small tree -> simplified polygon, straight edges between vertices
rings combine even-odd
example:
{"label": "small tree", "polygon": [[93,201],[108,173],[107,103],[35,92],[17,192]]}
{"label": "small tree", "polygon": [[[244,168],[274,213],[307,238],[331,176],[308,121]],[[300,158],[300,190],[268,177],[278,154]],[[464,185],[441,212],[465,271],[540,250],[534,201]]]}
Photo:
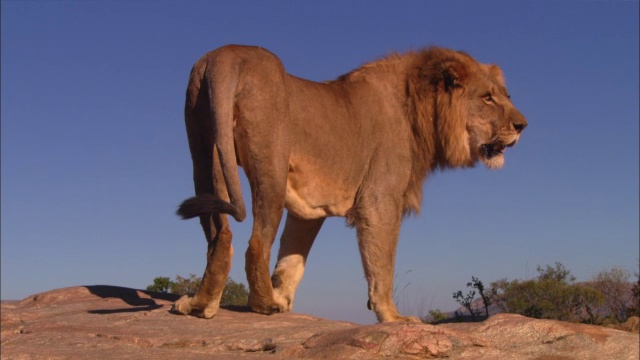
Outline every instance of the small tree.
{"label": "small tree", "polygon": [[475,321],[477,313],[473,308],[472,304],[475,296],[475,291],[473,290],[469,291],[466,295],[463,295],[462,291],[458,291],[453,293],[453,298],[470,313],[473,321]]}
{"label": "small tree", "polygon": [[236,283],[230,278],[228,278],[222,296],[220,304],[222,306],[234,305],[235,306],[243,306],[247,305],[248,301],[248,291],[245,285],[241,283]]}
{"label": "small tree", "polygon": [[592,286],[601,292],[604,296],[605,305],[609,311],[612,318],[615,322],[620,323],[626,321],[628,316],[627,311],[627,305],[632,298],[629,292],[629,284],[630,272],[619,267],[614,267],[608,270],[604,270],[596,274],[591,280]]}
{"label": "small tree", "polygon": [[481,281],[477,278],[472,276],[472,282],[468,283],[466,287],[471,287],[477,289],[481,297],[485,309],[486,317],[487,319],[489,316],[489,306],[492,304],[492,300],[494,296],[494,292],[492,290],[486,291],[485,287]]}
{"label": "small tree", "polygon": [[476,291],[480,294],[485,309],[486,317],[487,319],[489,316],[489,307],[492,303],[493,296],[493,290],[486,291],[484,284],[476,277],[472,276],[472,282],[467,283],[467,287],[477,290],[472,290],[471,290],[465,295],[460,291],[453,293],[453,298],[469,312],[473,321],[475,321],[480,314],[480,311],[475,308],[473,304]]}
{"label": "small tree", "polygon": [[152,285],[147,286],[147,290],[150,291],[168,293],[170,290],[173,284],[169,277],[155,277]]}
{"label": "small tree", "polygon": [[[627,316],[631,317],[632,316],[640,316],[640,271],[634,272],[635,278],[634,283],[631,289],[632,298],[629,305],[627,309]],[[640,259],[639,264],[640,266]]]}
{"label": "small tree", "polygon": [[177,275],[175,280],[172,285],[171,290],[172,293],[180,295],[193,295],[196,293],[201,282],[201,278],[196,276],[195,274],[189,274],[189,277],[187,278]]}
{"label": "small tree", "polygon": [[640,280],[639,280],[634,283],[634,284],[632,288],[632,299],[631,304],[628,308],[627,311],[627,315],[630,316],[640,316]]}
{"label": "small tree", "polygon": [[[465,295],[463,295],[462,291],[458,291],[453,293],[453,298],[470,313],[472,321],[476,321],[476,319],[479,314],[477,310],[473,306],[473,301],[476,293],[475,290],[471,290]],[[470,282],[469,284],[466,286],[469,286]]]}

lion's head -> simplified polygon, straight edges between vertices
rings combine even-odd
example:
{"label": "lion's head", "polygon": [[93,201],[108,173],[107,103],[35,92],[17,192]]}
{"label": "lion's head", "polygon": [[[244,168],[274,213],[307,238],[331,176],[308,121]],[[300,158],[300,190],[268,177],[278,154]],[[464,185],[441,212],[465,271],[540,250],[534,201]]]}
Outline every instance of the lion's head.
{"label": "lion's head", "polygon": [[[445,149],[445,153],[460,151],[459,157],[468,159],[470,165],[480,160],[490,169],[498,169],[504,165],[504,152],[506,148],[515,145],[518,141],[522,132],[527,125],[527,120],[512,104],[504,82],[504,78],[499,67],[495,65],[480,64],[465,53],[455,52],[453,61],[443,63],[443,80],[444,92],[457,99],[452,105],[453,109],[448,109],[447,96],[439,98],[440,109],[445,113],[449,110],[457,111],[460,118],[466,119],[464,127],[465,134],[460,138],[467,140],[461,144],[462,148],[454,146],[449,149]],[[445,130],[441,134],[449,138],[452,134]],[[445,105],[440,104],[444,99]]]}
{"label": "lion's head", "polygon": [[442,119],[437,125],[442,151],[446,159],[446,166],[470,166],[481,160],[489,169],[498,169],[504,165],[504,152],[506,148],[515,145],[527,124],[525,117],[515,108],[506,89],[502,72],[498,66],[479,63],[465,53],[438,49],[435,51],[437,60],[434,64],[438,71],[430,72],[436,77],[431,80],[438,87],[436,100],[438,118]]}
{"label": "lion's head", "polygon": [[501,168],[504,163],[504,152],[506,147],[511,147],[517,143],[521,133],[527,125],[526,119],[512,104],[508,93],[505,87],[501,69],[495,65],[482,65],[478,72],[470,77],[467,88],[464,95],[467,103],[467,131],[469,135],[469,146],[472,158],[481,160],[488,168],[493,169]]}

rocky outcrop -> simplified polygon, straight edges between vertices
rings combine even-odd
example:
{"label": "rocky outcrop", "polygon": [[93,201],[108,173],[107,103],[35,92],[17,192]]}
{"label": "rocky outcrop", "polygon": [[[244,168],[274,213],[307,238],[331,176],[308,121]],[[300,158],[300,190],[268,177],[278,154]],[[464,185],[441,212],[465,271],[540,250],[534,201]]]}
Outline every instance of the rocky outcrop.
{"label": "rocky outcrop", "polygon": [[216,317],[208,320],[189,316],[176,315],[169,312],[175,296],[112,286],[87,286],[60,289],[32,296],[20,301],[1,302],[1,359],[145,359],[234,359],[238,358],[275,359],[307,358],[314,359],[366,359],[390,357],[404,359],[439,357],[454,359],[639,359],[639,334],[609,328],[547,320],[538,320],[510,314],[496,315],[481,323],[462,323],[434,325],[422,324],[392,324],[362,325],[321,319],[301,314],[289,313],[266,316],[250,312],[243,308],[222,308]]}

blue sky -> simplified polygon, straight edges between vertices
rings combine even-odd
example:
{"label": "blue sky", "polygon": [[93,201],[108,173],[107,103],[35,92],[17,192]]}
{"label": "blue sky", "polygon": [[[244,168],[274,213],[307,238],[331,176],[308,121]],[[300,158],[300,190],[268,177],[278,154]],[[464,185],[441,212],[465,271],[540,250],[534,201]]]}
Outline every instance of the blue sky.
{"label": "blue sky", "polygon": [[[191,165],[182,114],[186,84],[191,66],[203,53],[229,43],[260,45],[279,55],[290,73],[314,80],[328,80],[390,52],[438,45],[467,51],[481,62],[496,63],[503,68],[513,102],[530,121],[519,145],[507,151],[505,168],[495,172],[479,167],[435,174],[426,182],[422,214],[404,221],[397,257],[398,302],[401,312],[423,315],[430,309],[453,310],[456,306],[451,293],[463,289],[473,274],[486,283],[505,277],[522,279],[535,276],[535,267],[561,261],[581,281],[613,265],[637,272],[639,253],[639,10],[637,1],[324,1],[233,1],[55,1],[8,1],[2,1],[1,50],[1,297],[12,300],[59,287],[100,284],[145,288],[155,276],[200,275],[204,269],[206,244],[197,221],[181,221],[173,214],[177,205],[192,194]],[[294,310],[328,318],[370,323],[376,319],[366,308],[367,293],[354,233],[340,217],[326,221],[310,255],[307,272],[297,294]],[[244,282],[244,257],[251,221],[233,223],[235,252],[231,278]]]}

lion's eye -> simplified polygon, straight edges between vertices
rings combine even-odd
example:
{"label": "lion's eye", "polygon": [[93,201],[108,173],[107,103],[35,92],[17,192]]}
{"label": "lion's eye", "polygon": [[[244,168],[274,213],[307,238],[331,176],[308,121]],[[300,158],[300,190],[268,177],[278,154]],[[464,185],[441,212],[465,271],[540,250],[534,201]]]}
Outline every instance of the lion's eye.
{"label": "lion's eye", "polygon": [[494,100],[491,94],[487,94],[483,96],[483,100],[488,103],[493,103],[494,101]]}

